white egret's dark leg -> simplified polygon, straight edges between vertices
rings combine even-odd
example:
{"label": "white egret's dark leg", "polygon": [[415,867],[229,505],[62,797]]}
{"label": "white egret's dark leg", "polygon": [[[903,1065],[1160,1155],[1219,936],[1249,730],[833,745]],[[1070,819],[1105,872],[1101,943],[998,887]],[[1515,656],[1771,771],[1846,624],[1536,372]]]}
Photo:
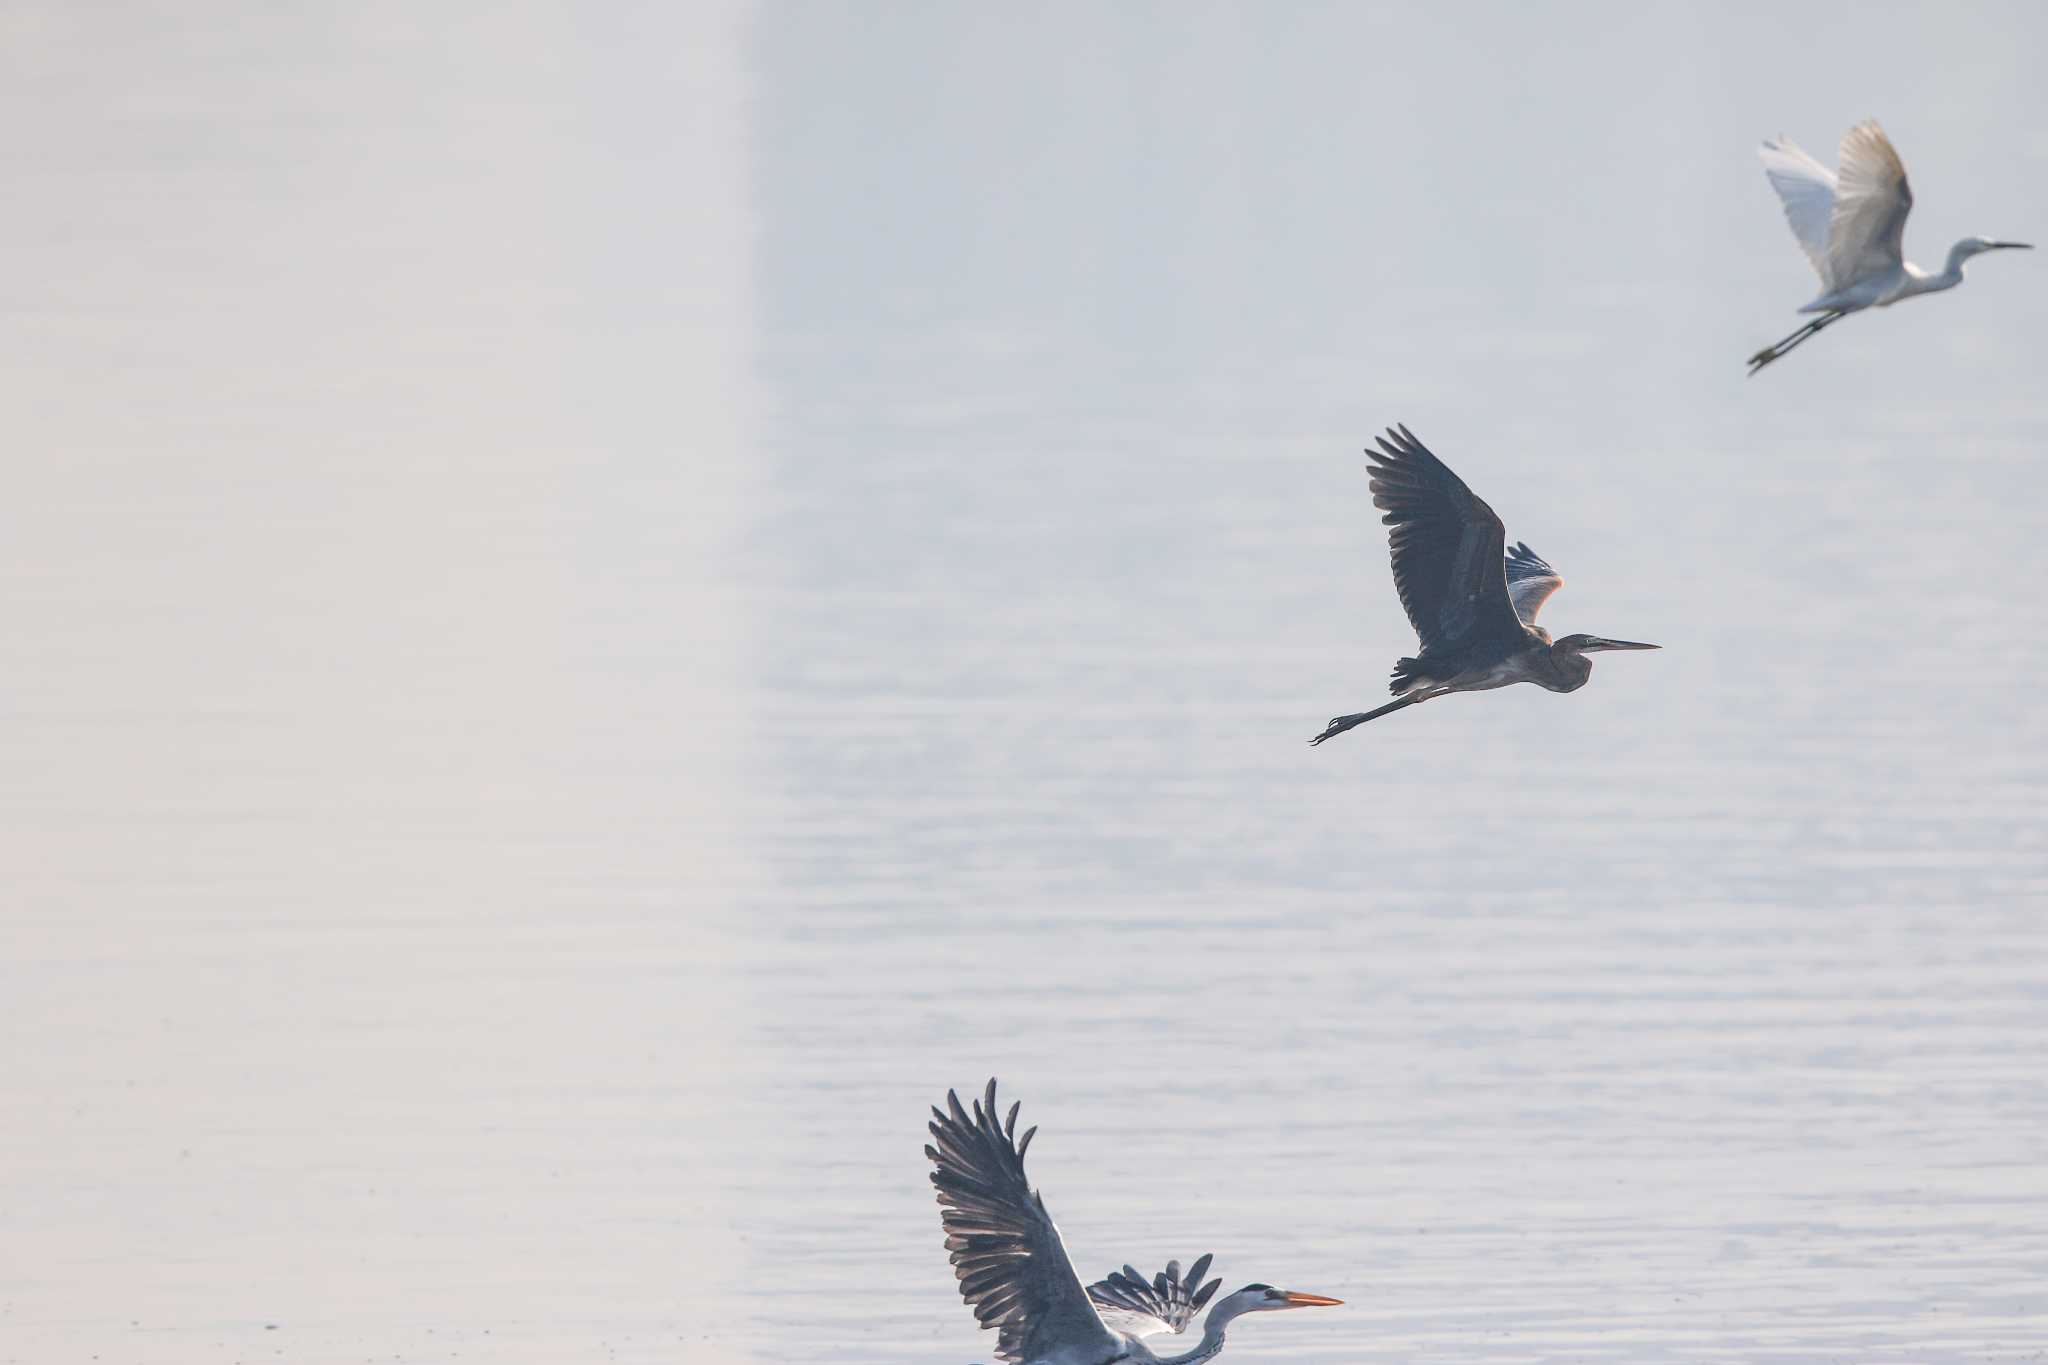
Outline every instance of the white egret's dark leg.
{"label": "white egret's dark leg", "polygon": [[1780,341],[1759,351],[1749,359],[1749,374],[1753,375],[1763,367],[1787,354],[1823,329],[1847,315],[1845,311],[1834,311],[1817,318]]}
{"label": "white egret's dark leg", "polygon": [[1804,325],[1786,337],[1756,352],[1748,359],[1749,371],[1752,375],[1765,366],[1788,353],[1813,335],[1825,324],[1819,319]]}
{"label": "white egret's dark leg", "polygon": [[1770,359],[1776,359],[1803,344],[1828,326],[1844,317],[1846,313],[1836,312],[1821,317],[1801,330],[1794,337],[1774,348]]}
{"label": "white egret's dark leg", "polygon": [[1428,696],[1437,694],[1418,690],[1405,695],[1382,707],[1363,713],[1358,713],[1333,718],[1323,732],[1309,741],[1312,747],[1323,742],[1356,726],[1411,705],[1420,703]]}

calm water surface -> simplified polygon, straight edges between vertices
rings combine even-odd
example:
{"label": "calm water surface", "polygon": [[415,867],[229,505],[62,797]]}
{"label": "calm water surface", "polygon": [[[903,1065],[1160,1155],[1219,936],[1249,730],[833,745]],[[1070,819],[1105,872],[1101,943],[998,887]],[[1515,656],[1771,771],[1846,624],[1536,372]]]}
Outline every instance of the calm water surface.
{"label": "calm water surface", "polygon": [[[1986,259],[1961,292],[1844,326],[1752,382],[1739,365],[1813,289],[1748,148],[1781,129],[1823,154],[1856,117],[1882,115],[1915,174],[1909,255],[1936,260],[1956,235],[2048,236],[2048,107],[2033,69],[2043,21],[2026,5],[1732,18],[1613,6],[1566,24],[1502,6],[1439,18],[1311,9],[1072,7],[1031,19],[949,8],[357,10],[219,20],[26,6],[8,16],[11,288],[0,797],[8,893],[0,1086],[0,1360],[970,1362],[991,1353],[953,1292],[920,1152],[924,1106],[996,1073],[1042,1129],[1031,1162],[1084,1273],[1216,1251],[1219,1274],[1342,1296],[1345,1310],[1242,1323],[1232,1358],[1314,1361],[2022,1362],[2048,1354],[2048,722],[2040,694],[2048,277],[2031,257]],[[1358,447],[1387,422],[1410,423],[1567,576],[1550,624],[1665,643],[1661,655],[1603,657],[1584,692],[1451,699],[1309,750],[1325,717],[1371,703],[1411,640],[1389,586]]]}

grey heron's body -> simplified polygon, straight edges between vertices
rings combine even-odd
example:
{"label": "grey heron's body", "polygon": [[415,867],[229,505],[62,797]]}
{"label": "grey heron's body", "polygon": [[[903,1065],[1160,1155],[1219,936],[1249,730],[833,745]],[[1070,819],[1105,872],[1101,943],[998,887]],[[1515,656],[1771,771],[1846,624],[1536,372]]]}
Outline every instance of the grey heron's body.
{"label": "grey heron's body", "polygon": [[1434,696],[1451,692],[1492,690],[1520,683],[1531,683],[1554,692],[1572,692],[1590,679],[1591,665],[1581,655],[1555,652],[1553,638],[1541,627],[1529,626],[1522,640],[1488,640],[1461,654],[1439,662],[1426,655],[1403,661],[1401,675],[1410,682],[1404,695],[1427,691]]}
{"label": "grey heron's body", "polygon": [[1338,1300],[1253,1283],[1210,1306],[1200,1340],[1187,1352],[1161,1357],[1146,1344],[1146,1337],[1181,1333],[1215,1294],[1221,1281],[1201,1282],[1211,1260],[1205,1254],[1184,1277],[1175,1261],[1149,1283],[1129,1266],[1084,1289],[1042,1201],[1023,1175],[1023,1157],[1036,1129],[1015,1137],[1016,1105],[999,1121],[994,1080],[969,1110],[949,1091],[947,1110],[934,1109],[926,1155],[931,1160],[948,1248],[962,1295],[984,1327],[999,1331],[997,1358],[1012,1365],[1198,1365],[1221,1352],[1229,1323],[1245,1313],[1338,1304]]}
{"label": "grey heron's body", "polygon": [[1399,700],[1370,711],[1335,717],[1312,745],[1396,710],[1454,692],[1491,690],[1529,682],[1557,693],[1578,690],[1591,676],[1590,651],[1654,649],[1658,646],[1581,634],[1556,639],[1535,623],[1538,612],[1563,579],[1523,542],[1506,551],[1504,526],[1499,517],[1403,426],[1381,438],[1372,458],[1370,489],[1387,525],[1397,593],[1422,646],[1418,654],[1397,661],[1390,687]]}

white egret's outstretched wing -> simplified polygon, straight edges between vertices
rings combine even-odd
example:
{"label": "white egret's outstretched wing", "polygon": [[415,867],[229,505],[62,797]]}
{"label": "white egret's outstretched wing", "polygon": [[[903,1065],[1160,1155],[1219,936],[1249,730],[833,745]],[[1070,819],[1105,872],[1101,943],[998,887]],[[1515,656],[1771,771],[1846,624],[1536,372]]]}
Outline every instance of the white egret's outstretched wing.
{"label": "white egret's outstretched wing", "polygon": [[1124,1348],[1092,1307],[1041,1199],[1030,1188],[1023,1171],[1023,1155],[1037,1129],[1027,1130],[1021,1141],[1013,1141],[1018,1107],[1014,1103],[1004,1123],[996,1120],[996,1082],[991,1078],[983,1101],[974,1104],[971,1116],[949,1090],[948,1113],[934,1109],[929,1129],[935,1142],[924,1149],[935,1168],[930,1178],[938,1193],[949,1253],[963,1296],[983,1326],[999,1330],[998,1358],[1018,1362],[1067,1351],[1076,1359],[1110,1360]]}
{"label": "white egret's outstretched wing", "polygon": [[1495,633],[1522,639],[1522,628],[1508,595],[1504,571],[1504,526],[1496,514],[1403,426],[1378,439],[1380,451],[1370,453],[1370,489],[1388,527],[1393,572],[1399,598],[1426,652],[1447,652],[1476,637]]}
{"label": "white egret's outstretched wing", "polygon": [[1840,288],[1860,278],[1897,271],[1902,262],[1902,235],[1913,201],[1903,164],[1877,121],[1868,119],[1850,130],[1842,139],[1827,254],[1831,288]]}
{"label": "white egret's outstretched wing", "polygon": [[1836,176],[1788,138],[1765,141],[1758,152],[1770,182],[1781,199],[1790,228],[1827,289],[1834,288],[1828,265],[1829,235],[1835,207],[1837,186]]}
{"label": "white egret's outstretched wing", "polygon": [[1518,615],[1525,625],[1534,626],[1539,612],[1547,600],[1564,583],[1558,572],[1524,543],[1519,542],[1506,553],[1505,570],[1508,592]]}
{"label": "white egret's outstretched wing", "polygon": [[1136,1337],[1182,1333],[1220,1286],[1220,1278],[1201,1284],[1212,1259],[1207,1253],[1194,1263],[1184,1278],[1178,1261],[1169,1261],[1165,1270],[1148,1283],[1129,1265],[1088,1287],[1087,1291],[1102,1319],[1114,1330]]}

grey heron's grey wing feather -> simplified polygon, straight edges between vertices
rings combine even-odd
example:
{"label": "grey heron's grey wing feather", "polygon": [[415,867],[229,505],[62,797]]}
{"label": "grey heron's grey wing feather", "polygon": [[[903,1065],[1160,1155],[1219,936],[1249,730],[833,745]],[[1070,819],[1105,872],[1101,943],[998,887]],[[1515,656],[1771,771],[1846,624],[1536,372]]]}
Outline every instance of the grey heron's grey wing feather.
{"label": "grey heron's grey wing feather", "polygon": [[1523,630],[1507,592],[1504,568],[1504,527],[1499,517],[1403,426],[1378,439],[1379,450],[1370,452],[1370,490],[1389,530],[1392,565],[1398,595],[1425,652],[1446,652],[1475,637]]}
{"label": "grey heron's grey wing feather", "polygon": [[1835,287],[1830,275],[1828,248],[1837,188],[1836,175],[1786,137],[1765,141],[1759,150],[1769,181],[1780,198],[1789,225],[1827,290]]}
{"label": "grey heron's grey wing feather", "polygon": [[1866,120],[1850,130],[1842,139],[1835,205],[1829,231],[1828,257],[1833,287],[1840,288],[1864,276],[1884,274],[1899,268],[1903,260],[1903,231],[1913,200],[1903,163],[1876,120]]}
{"label": "grey heron's grey wing feather", "polygon": [[1165,1269],[1148,1282],[1129,1265],[1088,1287],[1088,1293],[1098,1312],[1111,1327],[1135,1337],[1182,1333],[1220,1287],[1220,1278],[1202,1283],[1212,1258],[1207,1253],[1194,1262],[1184,1277],[1178,1261],[1169,1261]]}
{"label": "grey heron's grey wing feather", "polygon": [[1518,615],[1524,625],[1533,627],[1544,604],[1564,582],[1556,570],[1521,541],[1506,552],[1505,573],[1508,593]]}
{"label": "grey heron's grey wing feather", "polygon": [[926,1154],[935,1166],[930,1178],[937,1192],[950,1257],[963,1297],[983,1326],[999,1331],[997,1354],[1002,1361],[1021,1362],[1069,1350],[1079,1356],[1096,1350],[1107,1361],[1123,1347],[1092,1306],[1043,1203],[1024,1177],[1023,1156],[1036,1129],[1015,1140],[1016,1105],[1002,1123],[996,1116],[996,1081],[990,1080],[984,1099],[967,1111],[950,1091],[947,1112],[934,1108]]}

